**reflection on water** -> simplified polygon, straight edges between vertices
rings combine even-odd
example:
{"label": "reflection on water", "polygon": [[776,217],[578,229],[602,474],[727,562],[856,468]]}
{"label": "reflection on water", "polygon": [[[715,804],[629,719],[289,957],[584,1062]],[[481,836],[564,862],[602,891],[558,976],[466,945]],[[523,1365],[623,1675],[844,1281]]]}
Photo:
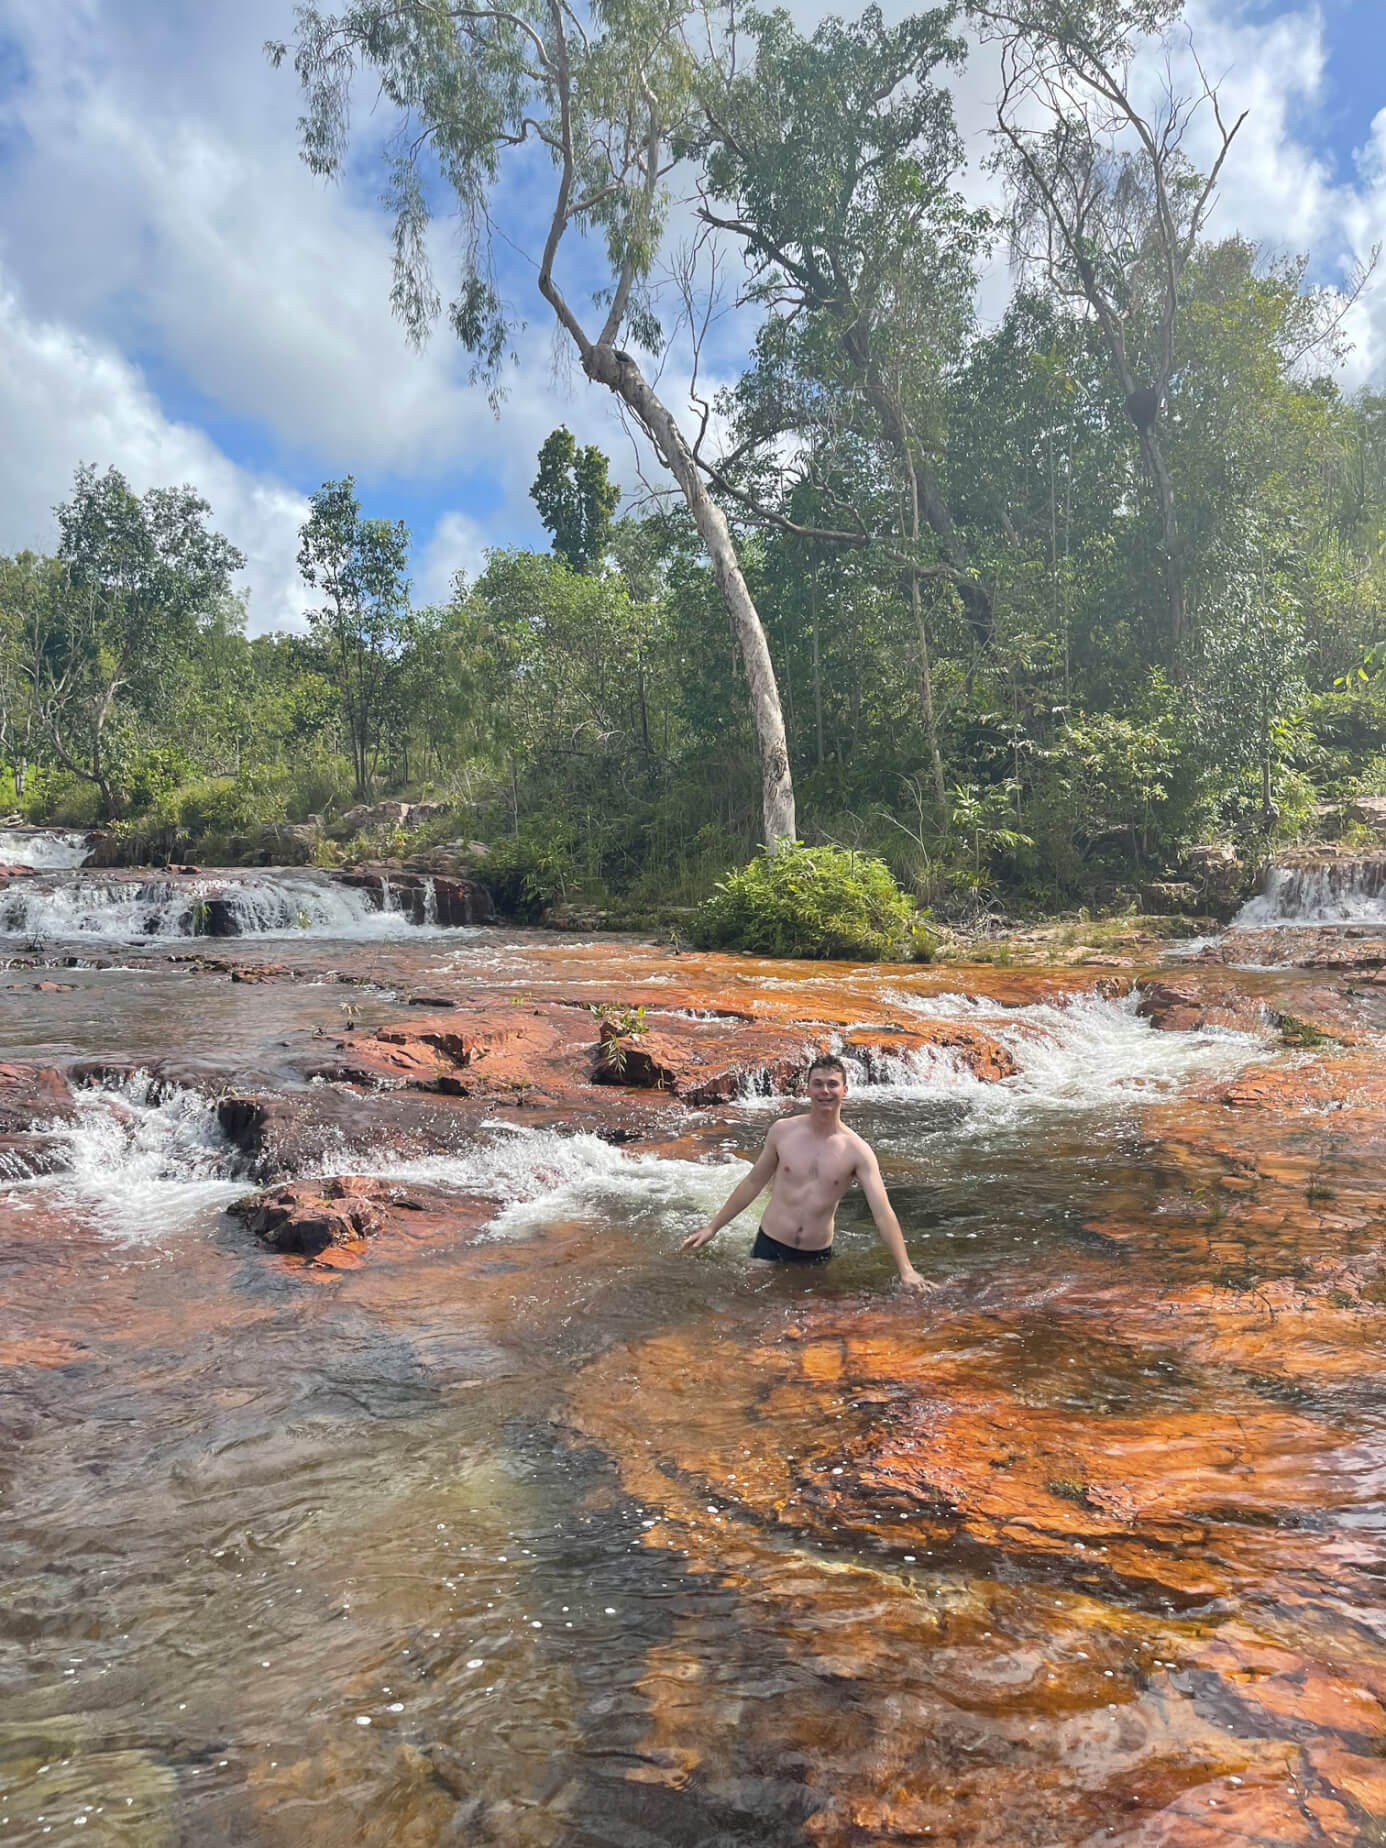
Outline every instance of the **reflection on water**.
{"label": "reflection on water", "polygon": [[[1294,1241],[1307,1186],[1292,1163],[1312,1156],[1318,1245],[1294,1246],[1304,1276],[1325,1245],[1367,1262],[1361,1149],[1328,1149],[1322,1115],[1252,1170],[1214,1143],[1234,1113],[1179,1104],[1189,1085],[1266,1055],[1246,1039],[1153,1033],[1125,1003],[1040,1001],[983,1011],[1017,1053],[1018,1080],[855,1093],[849,1116],[877,1146],[918,1266],[942,1287],[925,1305],[901,1299],[859,1197],[844,1203],[836,1261],[808,1279],[746,1264],[749,1221],[695,1259],[677,1256],[678,1239],[724,1195],[766,1128],[762,1108],[698,1114],[662,1152],[497,1122],[456,1155],[406,1163],[372,1150],[375,1168],[458,1198],[456,1235],[413,1246],[384,1234],[358,1271],[307,1274],[264,1256],[216,1208],[235,1177],[190,1093],[92,1095],[71,1134],[88,1167],[0,1198],[0,1341],[13,1387],[1,1402],[0,1841],[396,1848],[451,1843],[587,1848],[818,1844],[1365,1843],[1381,1814],[1386,1654],[1376,1607],[1383,1438],[1371,1272],[1335,1277],[1315,1326],[1324,1349],[1352,1322],[1356,1374],[1286,1378],[1273,1341],[1248,1361],[1254,1290],[1207,1283]],[[242,1064],[339,1008],[340,990],[151,974],[102,977],[105,1043],[201,1053],[185,1009],[194,996]],[[623,951],[535,950],[531,986],[612,979]],[[105,1179],[117,1216],[163,1187],[187,1190],[137,1246],[91,1206]],[[394,990],[422,984],[435,945],[352,966]],[[514,981],[526,948],[499,938],[446,959]],[[46,994],[11,1044],[47,1043]]]}

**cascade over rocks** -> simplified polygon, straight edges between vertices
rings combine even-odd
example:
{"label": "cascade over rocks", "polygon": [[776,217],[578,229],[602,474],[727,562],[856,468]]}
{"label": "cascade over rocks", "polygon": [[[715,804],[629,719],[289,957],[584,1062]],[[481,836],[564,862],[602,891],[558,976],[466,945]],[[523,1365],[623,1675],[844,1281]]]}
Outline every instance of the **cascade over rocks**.
{"label": "cascade over rocks", "polygon": [[[198,1235],[126,1261],[69,1182],[20,1189],[0,1228],[6,1290],[0,1351],[18,1385],[0,1412],[0,1476],[24,1459],[47,1521],[17,1608],[26,1623],[45,1588],[50,1533],[85,1558],[94,1506],[204,1599],[207,1549],[260,1596],[338,1607],[344,1553],[362,1590],[334,1642],[332,1698],[310,1714],[288,1770],[264,1754],[235,1826],[290,1848],[306,1803],[338,1802],[380,1845],[482,1835],[497,1848],[598,1810],[612,1839],[796,1836],[821,1848],[1123,1844],[1123,1848],[1362,1848],[1386,1812],[1386,1645],[1380,1640],[1380,1386],[1386,1353],[1386,993],[1369,972],[1167,967],[1130,983],[1061,971],[812,969],[497,935],[461,949],[359,943],[331,966],[281,942],[139,953],[129,1040],[91,1038],[66,1079],[39,1055],[0,1068],[0,1129],[80,1118],[151,1125],[133,1082],[150,993],[167,979],[175,1053],[142,1065],[206,1164]],[[679,1261],[674,1241],[711,1189],[686,1163],[749,1152],[764,1121],[735,1108],[744,1092],[791,1088],[818,1047],[840,1048],[861,1081],[915,1084],[922,1135],[898,1090],[875,1121],[913,1253],[944,1286],[924,1303],[894,1295],[858,1202],[844,1216],[840,1262],[812,1277],[744,1272],[743,1245]],[[517,1797],[502,1741],[483,1795],[454,1727],[499,1671],[480,1637],[493,1620],[507,1638],[504,1675],[549,1729],[535,1763],[579,1766],[559,1812]],[[214,1417],[210,1438],[167,1447],[177,1497],[150,1496],[148,1428],[191,1409]],[[82,1011],[67,995],[35,997],[24,978],[36,1045],[61,1044]],[[947,1089],[988,1131],[958,1160]],[[507,1467],[517,1409],[537,1463],[532,1482]],[[261,1661],[231,1605],[232,1675]],[[1102,1130],[1089,1114],[1106,1073],[1124,1095]],[[272,1724],[291,1674],[276,1656],[262,1692]],[[79,974],[97,1007],[122,976]],[[290,1567],[257,1540],[293,1532]],[[573,1130],[641,1144],[631,1160]],[[542,1563],[506,1542],[542,1531]],[[239,1222],[215,1217],[246,1176]],[[584,1580],[561,1629],[574,1557]],[[65,1626],[70,1588],[50,1592]]]}
{"label": "cascade over rocks", "polygon": [[332,873],[334,883],[372,893],[379,909],[399,907],[404,898],[416,924],[434,923],[451,929],[494,922],[495,906],[488,888],[466,877],[366,867]]}
{"label": "cascade over rocks", "polygon": [[21,1063],[0,1063],[0,1181],[56,1172],[67,1163],[62,1140],[34,1132],[37,1125],[70,1122],[76,1113],[69,1085],[55,1068]]}

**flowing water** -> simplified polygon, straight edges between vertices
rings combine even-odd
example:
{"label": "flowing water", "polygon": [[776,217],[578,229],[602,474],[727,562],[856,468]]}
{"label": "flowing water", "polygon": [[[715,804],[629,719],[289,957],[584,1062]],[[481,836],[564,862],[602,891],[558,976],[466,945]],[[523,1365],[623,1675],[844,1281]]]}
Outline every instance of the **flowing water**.
{"label": "flowing water", "polygon": [[1294,926],[1310,927],[1339,924],[1386,925],[1386,860],[1344,860],[1315,864],[1270,867],[1263,892],[1245,902],[1232,923],[1235,929],[1258,929]]}
{"label": "flowing water", "polygon": [[27,941],[117,944],[196,936],[356,939],[387,939],[412,928],[437,930],[437,916],[431,881],[425,881],[421,919],[416,923],[412,894],[384,885],[381,904],[371,892],[334,883],[329,876],[301,871],[262,873],[231,872],[213,877],[79,874],[25,880],[0,891],[0,935]]}
{"label": "flowing water", "polygon": [[90,857],[91,847],[86,834],[62,831],[21,828],[11,829],[0,828],[0,866],[18,866],[46,870],[78,868]]}
{"label": "flowing water", "polygon": [[[1306,1066],[1262,1029],[1155,1032],[1128,996],[1068,980],[797,968],[490,931],[366,938],[370,917],[331,910],[283,923],[306,882],[257,887],[267,961],[296,958],[300,981],[255,985],[158,955],[126,967],[59,969],[54,992],[17,964],[0,990],[0,1059],[128,1055],[49,1129],[62,1171],[0,1185],[0,1574],[0,1841],[284,1846],[512,1844],[567,1848],[802,1844],[1368,1843],[1381,1797],[1386,1640],[1377,1608],[1386,1404],[1370,1365],[1380,1328],[1369,1291],[1352,1296],[1352,1367],[1287,1370],[1270,1344],[1251,1356],[1203,1316],[1201,1289],[1257,1255],[1257,1289],[1317,1262],[1359,1163],[1335,1118],[1314,1117],[1315,1239],[1304,1246],[1281,1208],[1244,1221],[1257,1159],[1216,1142],[1232,1112],[1195,1101],[1211,1084]],[[834,1264],[805,1276],[747,1264],[750,1215],[694,1260],[677,1245],[727,1194],[783,1101],[748,1092],[716,1110],[670,1105],[628,1144],[523,1106],[474,1111],[418,1153],[358,1108],[319,1170],[378,1175],[424,1199],[352,1269],[313,1269],[264,1253],[223,1208],[252,1183],[216,1112],[222,1082],[322,1100],[293,1064],[315,1037],[408,1017],[407,994],[495,997],[510,1014],[624,998],[685,1019],[764,1007],[785,1020],[945,1022],[991,1033],[1016,1070],[987,1084],[949,1047],[905,1054],[853,1089],[847,1118],[874,1143],[917,1264],[940,1288],[923,1304],[899,1296],[859,1194],[843,1203]],[[72,886],[56,937],[91,936],[92,889]],[[1134,1513],[1100,1482],[1096,1455],[1125,1470]],[[392,1119],[447,1103],[388,1093]],[[1339,1338],[1327,1297],[1315,1353]],[[1336,1242],[1367,1250],[1356,1219]]]}

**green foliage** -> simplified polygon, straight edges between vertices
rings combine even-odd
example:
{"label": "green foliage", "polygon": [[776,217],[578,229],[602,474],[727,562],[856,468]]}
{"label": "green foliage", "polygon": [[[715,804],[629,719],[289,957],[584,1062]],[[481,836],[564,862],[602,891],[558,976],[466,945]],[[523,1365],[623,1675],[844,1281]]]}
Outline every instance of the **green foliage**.
{"label": "green foliage", "polygon": [[634,1007],[599,1004],[590,1008],[597,1024],[601,1064],[617,1076],[623,1075],[632,1044],[650,1030],[643,1005]]}
{"label": "green foliage", "polygon": [[536,922],[549,905],[566,900],[580,880],[580,870],[573,830],[560,819],[534,818],[526,821],[515,835],[492,842],[485,865],[485,878],[501,913],[523,923]]}
{"label": "green foliage", "polygon": [[223,617],[231,575],[245,561],[227,539],[207,527],[208,504],[189,487],[152,489],[137,498],[118,470],[80,466],[76,472],[72,498],[57,508],[58,550],[52,559],[23,554],[0,565],[0,690],[4,703],[0,739],[19,762],[40,748],[52,762],[96,789],[102,818],[120,815],[128,803],[128,776],[138,728],[161,722],[173,702],[187,660],[205,630]]}
{"label": "green foliage", "polygon": [[539,472],[529,491],[552,538],[554,551],[576,572],[600,569],[610,542],[613,515],[620,500],[620,489],[608,480],[608,458],[594,444],[580,449],[565,425],[551,433],[539,450]]}
{"label": "green foliage", "polygon": [[378,754],[380,729],[387,711],[410,628],[406,566],[411,537],[405,523],[363,518],[351,477],[323,484],[312,498],[310,515],[301,530],[298,562],[305,584],[323,593],[324,604],[307,612],[311,629],[322,641],[334,668],[337,689],[342,702],[355,774],[355,793],[362,801],[369,796],[371,772]]}
{"label": "green foliage", "polygon": [[696,911],[690,930],[699,947],[733,949],[769,956],[874,961],[928,954],[928,937],[912,906],[881,860],[837,847],[807,848],[797,842],[772,858],[762,853],[746,867],[728,876]]}

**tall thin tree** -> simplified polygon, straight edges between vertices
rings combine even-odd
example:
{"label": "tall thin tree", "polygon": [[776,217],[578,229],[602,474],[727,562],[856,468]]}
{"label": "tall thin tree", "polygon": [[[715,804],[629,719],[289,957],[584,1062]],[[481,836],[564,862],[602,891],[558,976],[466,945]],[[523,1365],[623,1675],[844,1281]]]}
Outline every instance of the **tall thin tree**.
{"label": "tall thin tree", "polygon": [[[619,398],[679,486],[706,551],[744,662],[760,761],[763,826],[768,850],[797,833],[794,795],[778,689],[768,643],[722,510],[712,497],[677,420],[628,347],[664,345],[647,291],[669,204],[668,181],[697,116],[699,66],[719,56],[719,10],[679,0],[625,0],[582,17],[566,0],[482,0],[463,8],[439,0],[358,0],[334,15],[309,4],[298,7],[294,63],[306,100],[301,149],[312,171],[339,174],[349,142],[349,99],[359,70],[372,73],[380,97],[397,112],[397,130],[387,156],[394,224],[394,305],[411,335],[421,339],[443,308],[429,260],[427,233],[438,180],[451,192],[467,228],[459,289],[448,310],[452,326],[495,392],[514,327],[491,263],[491,207],[513,155],[531,188],[545,156],[550,170],[547,227],[533,254],[539,291],[589,377]],[[585,319],[556,273],[561,247],[574,230],[605,246],[608,277],[595,320]],[[286,43],[266,47],[276,64],[288,54]]]}

